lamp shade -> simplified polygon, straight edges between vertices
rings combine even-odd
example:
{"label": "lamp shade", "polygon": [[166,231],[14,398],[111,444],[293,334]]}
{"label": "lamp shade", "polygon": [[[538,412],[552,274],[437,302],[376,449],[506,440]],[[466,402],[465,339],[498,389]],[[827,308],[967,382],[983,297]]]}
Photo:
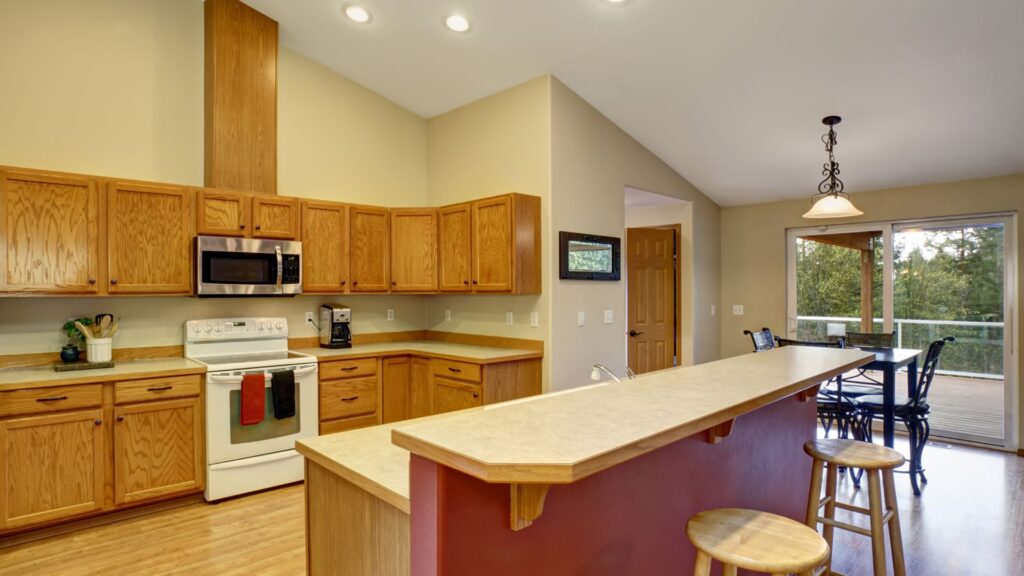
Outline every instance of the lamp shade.
{"label": "lamp shade", "polygon": [[846,196],[835,195],[825,195],[815,202],[810,209],[802,217],[811,219],[824,218],[833,218],[850,217],[862,215],[864,213],[855,207]]}

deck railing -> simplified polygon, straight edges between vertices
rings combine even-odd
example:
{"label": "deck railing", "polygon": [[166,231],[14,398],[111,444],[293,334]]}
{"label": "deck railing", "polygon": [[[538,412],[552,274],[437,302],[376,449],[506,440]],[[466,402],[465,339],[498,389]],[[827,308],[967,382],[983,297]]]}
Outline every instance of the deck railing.
{"label": "deck railing", "polygon": [[[911,319],[894,319],[896,347],[926,349],[929,343],[944,336],[954,336],[957,340],[956,345],[948,347],[943,354],[938,373],[949,375],[977,378],[1004,379],[1004,322],[933,320]],[[846,331],[861,332],[861,322],[860,318],[816,316],[798,316],[797,337],[802,340],[824,340],[828,333],[828,323],[842,323]],[[882,318],[873,318],[873,331],[881,333],[883,325]]]}

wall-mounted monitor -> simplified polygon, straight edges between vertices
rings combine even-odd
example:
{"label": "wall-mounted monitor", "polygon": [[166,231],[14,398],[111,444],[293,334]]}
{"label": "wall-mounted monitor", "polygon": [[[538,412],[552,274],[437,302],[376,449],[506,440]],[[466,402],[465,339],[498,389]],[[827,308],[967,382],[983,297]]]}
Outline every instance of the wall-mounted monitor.
{"label": "wall-mounted monitor", "polygon": [[560,279],[619,281],[620,277],[620,238],[570,232],[559,231],[560,259]]}

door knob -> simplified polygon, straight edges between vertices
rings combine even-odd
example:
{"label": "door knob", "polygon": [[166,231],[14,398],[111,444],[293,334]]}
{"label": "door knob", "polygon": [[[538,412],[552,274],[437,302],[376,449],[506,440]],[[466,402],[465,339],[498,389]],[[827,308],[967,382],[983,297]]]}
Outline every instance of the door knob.
{"label": "door knob", "polygon": [[643,332],[639,332],[635,330],[631,329],[626,333],[631,337],[635,337],[643,334]]}

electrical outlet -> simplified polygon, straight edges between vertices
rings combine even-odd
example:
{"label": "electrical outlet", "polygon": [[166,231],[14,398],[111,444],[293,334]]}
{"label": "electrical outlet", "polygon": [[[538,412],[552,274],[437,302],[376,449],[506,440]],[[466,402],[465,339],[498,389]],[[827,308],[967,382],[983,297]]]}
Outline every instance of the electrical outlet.
{"label": "electrical outlet", "polygon": [[505,317],[505,321],[507,325],[513,325],[514,323],[514,317],[513,312],[509,311],[507,311]]}
{"label": "electrical outlet", "polygon": [[609,309],[604,310],[604,324],[612,324],[614,321],[614,315],[613,310]]}
{"label": "electrical outlet", "polygon": [[734,316],[740,316],[744,315],[744,305],[740,305],[734,304],[732,307],[732,311]]}
{"label": "electrical outlet", "polygon": [[386,317],[387,321],[393,321],[395,318],[395,313],[393,308],[390,308],[386,309]]}
{"label": "electrical outlet", "polygon": [[581,327],[585,326],[586,320],[584,311],[578,311],[577,322],[579,327]]}
{"label": "electrical outlet", "polygon": [[539,327],[539,312],[531,312],[530,317],[530,327],[536,328]]}
{"label": "electrical outlet", "polygon": [[305,314],[305,323],[309,325],[313,325],[315,321],[315,319],[314,312],[308,310]]}
{"label": "electrical outlet", "polygon": [[445,309],[444,312],[444,318],[446,322],[452,320],[452,310],[450,309]]}
{"label": "electrical outlet", "polygon": [[712,304],[710,308],[710,313],[712,317],[716,316],[716,305]]}

